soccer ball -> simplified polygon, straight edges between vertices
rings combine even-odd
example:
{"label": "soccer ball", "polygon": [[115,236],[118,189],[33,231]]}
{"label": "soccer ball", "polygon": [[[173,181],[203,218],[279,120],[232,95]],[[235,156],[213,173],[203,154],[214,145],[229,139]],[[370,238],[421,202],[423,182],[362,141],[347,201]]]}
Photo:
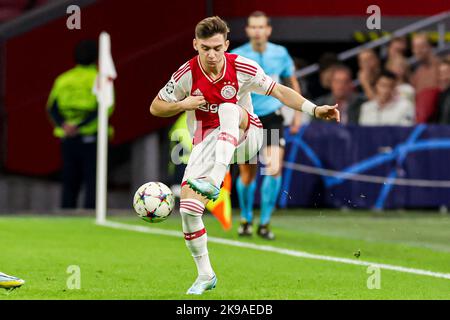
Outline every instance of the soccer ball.
{"label": "soccer ball", "polygon": [[148,222],[153,223],[157,223],[166,220],[171,213],[174,207],[175,199],[173,194],[169,187],[160,182],[148,182],[139,187],[134,196],[133,205],[134,208],[139,217]]}

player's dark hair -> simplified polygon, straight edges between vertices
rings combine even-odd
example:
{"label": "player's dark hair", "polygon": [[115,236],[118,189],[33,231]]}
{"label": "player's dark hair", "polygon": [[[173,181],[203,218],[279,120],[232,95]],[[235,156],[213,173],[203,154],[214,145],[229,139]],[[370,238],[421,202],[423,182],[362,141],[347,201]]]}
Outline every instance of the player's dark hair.
{"label": "player's dark hair", "polygon": [[82,40],[76,45],[74,55],[75,60],[76,64],[86,65],[95,64],[97,60],[98,56],[98,52],[97,45],[96,41],[92,40]]}
{"label": "player's dark hair", "polygon": [[206,39],[211,37],[217,34],[222,34],[226,41],[229,31],[230,31],[226,22],[217,16],[212,16],[214,17],[209,17],[204,19],[198,23],[195,29],[195,36],[200,39]]}
{"label": "player's dark hair", "polygon": [[382,77],[387,78],[396,81],[397,78],[395,74],[392,72],[388,70],[382,70],[379,75],[376,81],[377,83]]}
{"label": "player's dark hair", "polygon": [[[256,18],[262,17],[266,18],[267,24],[269,26],[271,26],[271,20],[270,18],[265,12],[261,11],[258,10],[251,13],[248,18],[249,19],[253,17]],[[247,20],[247,24],[248,22],[250,20]]]}

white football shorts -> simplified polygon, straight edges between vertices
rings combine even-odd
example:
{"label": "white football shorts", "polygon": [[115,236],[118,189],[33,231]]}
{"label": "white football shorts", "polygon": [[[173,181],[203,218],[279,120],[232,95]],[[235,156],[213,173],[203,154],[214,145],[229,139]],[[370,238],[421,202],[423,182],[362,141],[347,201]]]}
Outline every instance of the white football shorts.
{"label": "white football shorts", "polygon": [[[215,164],[215,151],[218,135],[220,131],[220,126],[206,135],[202,141],[193,146],[183,178],[182,183],[183,186],[188,178],[200,178],[209,176],[209,175]],[[249,118],[247,130],[244,131],[240,130],[240,137],[231,164],[257,163],[257,155],[263,144],[263,127],[259,119],[256,115],[247,112]]]}

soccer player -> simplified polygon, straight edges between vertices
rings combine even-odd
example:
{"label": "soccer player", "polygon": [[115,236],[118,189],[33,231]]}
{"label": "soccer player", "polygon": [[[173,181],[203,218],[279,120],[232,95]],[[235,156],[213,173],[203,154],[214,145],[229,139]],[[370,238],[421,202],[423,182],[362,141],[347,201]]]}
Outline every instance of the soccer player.
{"label": "soccer player", "polygon": [[17,288],[21,286],[25,283],[25,281],[19,278],[5,274],[5,273],[0,272],[0,288],[9,289],[13,289]]}
{"label": "soccer player", "polygon": [[[274,210],[281,187],[282,177],[282,169],[285,141],[283,137],[283,117],[281,113],[282,103],[274,97],[256,94],[252,94],[252,103],[254,107],[254,112],[259,118],[266,132],[267,141],[262,151],[266,165],[261,188],[261,208],[260,223],[256,233],[264,239],[273,240],[275,237],[269,226],[271,216]],[[261,11],[257,11],[248,16],[246,32],[250,42],[233,50],[232,53],[254,60],[261,66],[265,73],[275,81],[283,83],[300,93],[300,87],[294,73],[294,63],[286,48],[268,41],[272,31],[269,17]],[[240,236],[251,236],[253,220],[253,200],[255,195],[256,183],[257,163],[252,164],[239,164],[240,176],[236,183],[241,213],[241,222],[238,232]],[[300,127],[300,112],[296,110],[291,126],[291,134],[297,133]]]}
{"label": "soccer player", "polygon": [[193,46],[198,54],[179,68],[154,99],[150,107],[151,115],[162,117],[170,117],[182,112],[186,112],[189,129],[193,138],[193,148],[183,177],[181,194],[180,211],[185,242],[193,257],[197,267],[198,276],[186,294],[201,294],[206,290],[212,289],[216,286],[217,278],[211,266],[207,248],[207,234],[202,218],[206,203],[211,199],[217,199],[225,174],[230,163],[243,162],[253,158],[261,147],[263,140],[263,131],[261,122],[253,112],[250,93],[254,92],[273,96],[286,105],[296,110],[307,112],[312,115],[327,120],[335,119],[339,122],[339,113],[335,106],[317,106],[303,98],[300,94],[289,88],[277,83],[267,76],[256,62],[235,54],[226,53],[229,43],[227,36],[229,30],[226,22],[217,16],[206,18],[196,25]]}

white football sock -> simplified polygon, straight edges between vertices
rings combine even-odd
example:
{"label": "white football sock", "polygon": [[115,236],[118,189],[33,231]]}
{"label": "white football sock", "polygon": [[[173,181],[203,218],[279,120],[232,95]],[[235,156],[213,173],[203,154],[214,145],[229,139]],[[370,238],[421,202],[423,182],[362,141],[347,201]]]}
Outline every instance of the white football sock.
{"label": "white football sock", "polygon": [[209,258],[207,247],[207,234],[202,219],[202,215],[205,207],[203,203],[195,199],[181,199],[180,204],[180,212],[182,219],[182,226],[185,237],[185,242],[193,257],[197,267],[198,275],[201,276],[206,276],[211,278],[214,274]]}
{"label": "white football sock", "polygon": [[238,143],[239,134],[240,114],[239,106],[229,103],[220,104],[218,113],[220,122],[220,127],[215,150],[216,163],[211,171],[210,176],[216,186],[219,187],[223,181],[229,164],[230,164]]}
{"label": "white football sock", "polygon": [[221,185],[223,181],[228,168],[228,166],[218,162],[216,162],[211,172],[209,177],[212,179],[213,184],[219,188],[220,188]]}

